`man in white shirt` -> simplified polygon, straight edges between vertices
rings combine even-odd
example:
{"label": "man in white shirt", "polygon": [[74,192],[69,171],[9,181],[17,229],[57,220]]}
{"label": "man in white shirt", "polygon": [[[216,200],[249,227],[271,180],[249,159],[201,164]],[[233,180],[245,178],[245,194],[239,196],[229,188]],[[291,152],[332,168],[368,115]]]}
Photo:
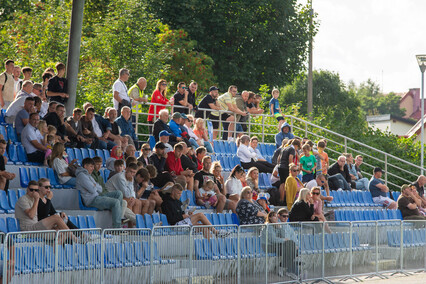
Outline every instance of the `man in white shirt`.
{"label": "man in white shirt", "polygon": [[13,123],[18,112],[21,111],[24,105],[26,98],[29,97],[35,96],[36,95],[32,93],[33,91],[33,83],[30,81],[24,81],[22,88],[17,94],[14,100],[9,106],[6,111],[6,122],[9,123]]}
{"label": "man in white shirt", "polygon": [[119,112],[117,113],[121,114],[121,109],[123,106],[127,106],[131,107],[131,100],[129,96],[128,95],[128,90],[126,85],[125,82],[127,82],[129,78],[130,74],[128,69],[122,68],[119,72],[119,78],[114,82],[113,89],[113,100],[114,108]]}
{"label": "man in white shirt", "polygon": [[29,122],[22,131],[21,136],[21,141],[27,153],[28,161],[42,164],[44,162],[45,152],[48,148],[42,144],[43,138],[40,132],[37,128],[38,122],[39,124],[40,118],[37,113],[31,113],[29,117]]}
{"label": "man in white shirt", "polygon": [[327,194],[327,196],[325,200],[330,201],[334,200],[333,199],[333,197],[330,197],[330,195],[328,183],[326,177],[322,174],[318,174],[315,179],[312,180],[306,183],[305,186],[307,188],[310,190],[314,187],[318,186],[325,189]]}
{"label": "man in white shirt", "polygon": [[15,66],[14,69],[13,73],[14,83],[15,97],[18,92],[19,92],[21,85],[22,79],[20,78],[21,74],[21,68],[19,66]]}

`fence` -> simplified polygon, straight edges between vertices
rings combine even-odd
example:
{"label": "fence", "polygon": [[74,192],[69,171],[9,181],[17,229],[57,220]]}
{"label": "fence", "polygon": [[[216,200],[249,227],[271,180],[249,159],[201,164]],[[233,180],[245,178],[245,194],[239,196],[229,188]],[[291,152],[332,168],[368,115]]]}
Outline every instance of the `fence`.
{"label": "fence", "polygon": [[110,229],[102,231],[98,229],[63,231],[45,231],[8,233],[2,240],[3,274],[3,283],[119,283],[124,281],[131,283],[281,283],[316,281],[324,281],[329,283],[351,279],[358,282],[360,276],[386,278],[385,274],[394,273],[408,274],[426,270],[426,221],[387,220],[385,221],[347,222],[329,222],[283,223],[263,225],[236,225],[184,227],[155,227],[151,229]]}
{"label": "fence", "polygon": [[[418,175],[423,173],[424,169],[417,165],[355,140],[304,120],[287,114],[286,119],[292,127],[292,132],[299,137],[306,137],[313,141],[316,141],[323,138],[327,139],[327,152],[329,153],[330,161],[335,161],[344,152],[352,153],[354,157],[361,154],[364,158],[364,166],[369,170],[362,170],[364,176],[371,177],[374,167],[381,167],[384,171],[383,179],[391,190],[399,190],[401,185],[405,183],[410,183],[417,179]],[[274,133],[278,132],[276,119],[273,116],[265,114],[248,115],[248,121],[238,123],[247,127],[246,133],[251,136],[256,134],[262,143],[267,142],[274,143]],[[137,104],[132,108],[136,116],[136,134],[143,140],[148,140],[150,134],[147,128],[153,124],[147,124],[148,106],[153,104],[155,111],[158,106],[164,108],[164,105],[158,104],[147,103],[145,104]],[[205,120],[216,121],[221,124],[230,122],[222,121],[220,114],[216,119],[210,119],[207,112],[212,110],[199,108],[198,110],[202,111]],[[233,113],[228,111],[218,111],[221,113]],[[167,105],[166,108],[172,109],[172,105]],[[237,123],[235,115],[233,123]],[[236,131],[234,126],[234,133]]]}

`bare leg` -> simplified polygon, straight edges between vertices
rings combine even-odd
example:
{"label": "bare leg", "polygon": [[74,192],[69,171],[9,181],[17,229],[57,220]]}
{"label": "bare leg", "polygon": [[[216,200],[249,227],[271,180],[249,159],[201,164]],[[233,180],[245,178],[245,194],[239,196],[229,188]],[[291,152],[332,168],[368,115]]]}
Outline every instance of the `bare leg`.
{"label": "bare leg", "polygon": [[238,203],[239,199],[238,195],[230,195],[229,198],[229,200],[233,201]]}
{"label": "bare leg", "polygon": [[3,190],[4,190],[6,185],[6,181],[7,181],[5,177],[0,177],[0,189]]}
{"label": "bare leg", "polygon": [[186,177],[187,186],[188,190],[193,191],[193,187],[194,181],[193,177]]}
{"label": "bare leg", "polygon": [[153,214],[156,204],[157,203],[153,200],[147,200],[148,202],[148,214],[151,215]]}
{"label": "bare leg", "polygon": [[143,215],[149,212],[149,208],[150,204],[148,200],[139,200],[140,207],[141,209],[140,214]]}
{"label": "bare leg", "polygon": [[229,122],[228,131],[228,138],[231,137],[233,137],[234,125],[235,127],[234,119],[235,121],[234,116],[231,116],[225,121]]}
{"label": "bare leg", "polygon": [[280,201],[282,202],[284,201],[285,191],[285,183],[282,183],[279,188],[280,198],[279,202]]}
{"label": "bare leg", "polygon": [[224,195],[220,195],[219,194],[217,203],[216,208],[216,212],[218,213],[222,213],[224,209],[226,202],[226,197]]}
{"label": "bare leg", "polygon": [[232,211],[232,212],[236,214],[236,208],[237,202],[233,201],[234,200],[229,199],[228,205],[228,209]]}
{"label": "bare leg", "polygon": [[[207,225],[211,226],[211,224],[207,218],[203,213],[198,213],[190,216],[191,221],[194,226],[196,226],[200,221],[203,225]],[[202,229],[204,237],[208,239],[210,239],[211,235],[210,234],[210,230],[207,229]],[[211,230],[214,233],[216,233],[216,231],[213,227]]]}

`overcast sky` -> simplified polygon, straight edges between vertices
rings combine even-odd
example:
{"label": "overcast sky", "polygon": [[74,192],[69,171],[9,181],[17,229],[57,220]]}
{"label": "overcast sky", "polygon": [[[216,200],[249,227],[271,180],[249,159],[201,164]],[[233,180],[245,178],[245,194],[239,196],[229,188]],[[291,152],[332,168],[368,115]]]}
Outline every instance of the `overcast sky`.
{"label": "overcast sky", "polygon": [[[319,31],[314,40],[314,55],[313,63],[314,69],[324,69],[338,72],[345,83],[351,80],[358,84],[370,78],[377,82],[385,92],[406,92],[410,88],[419,88],[421,84],[421,74],[415,58],[415,54],[426,54],[426,0],[313,0],[313,7],[318,16],[320,22]],[[299,0],[300,3],[306,3],[306,0]]]}

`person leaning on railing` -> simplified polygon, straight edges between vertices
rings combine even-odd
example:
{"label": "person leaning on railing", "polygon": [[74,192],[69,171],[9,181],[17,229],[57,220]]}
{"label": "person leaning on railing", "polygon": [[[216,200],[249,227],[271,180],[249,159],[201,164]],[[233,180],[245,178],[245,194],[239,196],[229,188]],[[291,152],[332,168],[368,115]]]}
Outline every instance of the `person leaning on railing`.
{"label": "person leaning on railing", "polygon": [[215,86],[211,86],[209,89],[209,94],[206,95],[201,101],[198,106],[198,109],[195,115],[195,119],[196,118],[210,119],[212,123],[213,129],[213,135],[212,139],[216,139],[219,132],[219,114],[215,112],[207,110],[206,109],[216,110],[220,110],[222,108],[217,104],[217,99],[219,95],[218,91],[219,89]]}

